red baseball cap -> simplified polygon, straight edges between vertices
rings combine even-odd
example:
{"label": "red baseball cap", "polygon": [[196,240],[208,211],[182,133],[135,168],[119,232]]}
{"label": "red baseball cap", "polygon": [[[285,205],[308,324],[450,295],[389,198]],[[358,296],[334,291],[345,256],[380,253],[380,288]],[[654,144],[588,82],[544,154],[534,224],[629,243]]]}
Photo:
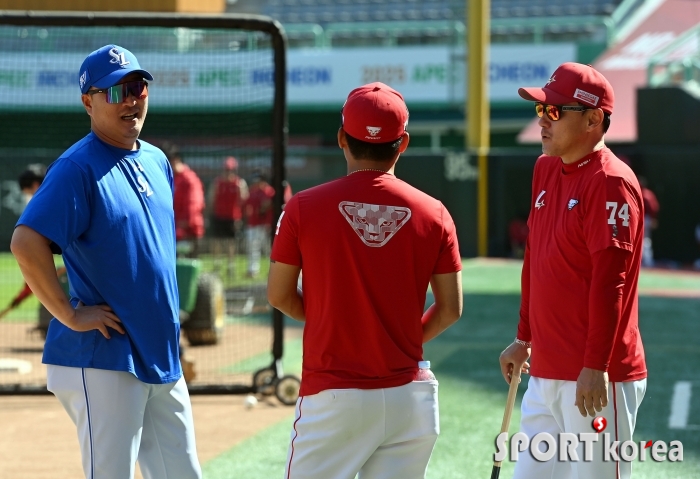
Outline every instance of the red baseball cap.
{"label": "red baseball cap", "polygon": [[407,107],[401,94],[387,85],[380,82],[376,82],[362,86],[351,91],[342,109],[342,127],[344,131],[355,139],[371,143],[391,143],[401,137],[406,130],[409,116]]}
{"label": "red baseball cap", "polygon": [[556,105],[561,105],[573,102],[579,102],[585,105],[600,108],[607,114],[612,114],[614,101],[614,95],[612,87],[606,78],[591,66],[572,62],[568,62],[559,66],[543,88],[532,87],[522,88],[518,90],[519,95],[526,100]]}
{"label": "red baseball cap", "polygon": [[230,156],[225,159],[224,164],[225,169],[232,170],[238,168],[238,163],[235,157],[231,156]]}

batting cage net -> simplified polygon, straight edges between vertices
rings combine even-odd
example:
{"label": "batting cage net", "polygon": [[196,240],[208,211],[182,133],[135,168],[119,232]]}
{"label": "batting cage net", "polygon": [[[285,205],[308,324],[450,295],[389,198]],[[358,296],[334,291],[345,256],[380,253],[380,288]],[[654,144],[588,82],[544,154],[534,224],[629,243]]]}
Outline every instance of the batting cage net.
{"label": "batting cage net", "polygon": [[[83,13],[35,15],[0,13],[0,164],[1,209],[0,217],[0,390],[25,392],[44,389],[47,369],[41,362],[43,343],[52,315],[42,307],[25,284],[9,246],[14,226],[32,193],[27,178],[36,179],[62,152],[90,132],[90,121],[80,100],[79,69],[87,54],[111,43],[130,50],[155,79],[148,84],[148,112],[140,138],[161,148],[171,160],[175,174],[175,209],[178,253],[177,270],[180,304],[182,360],[191,392],[273,392],[283,375],[281,364],[284,336],[294,350],[300,340],[300,328],[284,327],[281,314],[272,311],[265,298],[271,228],[291,190],[284,180],[285,119],[285,38],[278,24],[264,17],[223,15],[213,16],[94,14]],[[58,276],[68,295],[70,288],[60,256],[55,257]],[[288,400],[295,399],[296,377],[285,379]],[[134,308],[146,298],[134,298]]]}

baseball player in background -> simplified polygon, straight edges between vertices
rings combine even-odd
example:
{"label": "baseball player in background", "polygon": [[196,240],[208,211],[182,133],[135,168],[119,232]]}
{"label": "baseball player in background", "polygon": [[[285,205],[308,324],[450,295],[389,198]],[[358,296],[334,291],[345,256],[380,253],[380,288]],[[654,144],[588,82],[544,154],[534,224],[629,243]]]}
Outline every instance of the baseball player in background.
{"label": "baseball player in background", "polygon": [[242,229],[244,205],[249,196],[248,186],[245,180],[238,175],[238,161],[232,156],[226,158],[223,163],[224,171],[212,181],[209,189],[207,204],[211,214],[208,231],[208,235],[213,239],[213,255],[219,259],[223,248],[224,254],[228,254],[228,262],[222,261],[217,262],[226,269],[226,273],[229,278],[234,276],[235,264],[236,238]]}
{"label": "baseball player in background", "polygon": [[[23,198],[25,207],[29,202],[41,185],[44,179],[46,172],[46,166],[42,164],[31,164],[18,176],[18,182]],[[32,295],[32,291],[25,281],[22,288],[19,292],[11,301],[7,307],[0,312],[0,320],[14,309],[18,307],[26,299]],[[61,265],[57,270],[57,276],[65,275],[65,268]]]}
{"label": "baseball player in background", "polygon": [[[175,271],[175,229],[173,209],[173,173],[163,152],[138,138],[147,113],[149,73],[141,68],[134,54],[116,45],[107,45],[89,54],[82,64],[78,77],[82,103],[91,121],[91,132],[61,155],[48,169],[45,180],[20,217],[10,245],[28,285],[54,317],[49,326],[42,361],[47,364],[47,386],[64,407],[77,427],[85,477],[89,479],[133,479],[137,457],[145,479],[188,479],[202,478],[196,451],[190,400],[178,357],[179,339],[178,292]],[[70,283],[70,301],[66,297],[56,277],[52,252],[62,252]]]}
{"label": "baseball player in background", "polygon": [[[643,348],[638,326],[638,303],[637,288],[644,234],[642,193],[634,173],[604,145],[604,135],[609,125],[614,103],[613,88],[602,75],[590,66],[566,62],[558,68],[543,88],[520,88],[520,96],[535,103],[541,129],[543,155],[539,157],[534,169],[528,239],[522,273],[522,299],[516,340],[500,355],[501,372],[508,383],[514,367],[528,372],[528,359],[532,351],[531,377],[522,402],[521,431],[531,438],[537,433],[547,432],[556,438],[559,433],[592,433],[592,418],[602,415],[607,421],[607,431],[615,441],[632,440],[638,409],[645,394],[647,373]],[[563,462],[539,462],[528,455],[522,455],[516,464],[514,477],[518,479],[552,478],[605,479],[630,478],[631,463],[602,461],[603,439],[594,448],[593,461]],[[582,442],[578,450],[579,458],[584,458]]]}
{"label": "baseball player in background", "polygon": [[[396,163],[408,145],[408,110],[400,93],[381,83],[372,83],[351,91],[343,108],[338,140],[347,162],[347,176],[298,193],[290,199],[278,223],[272,252],[267,294],[271,304],[293,319],[305,321],[302,380],[285,473],[285,479],[345,479],[389,477],[405,479],[423,478],[439,431],[437,380],[416,381],[424,345],[460,318],[462,308],[461,263],[453,219],[441,203],[393,176]],[[427,287],[430,283],[436,301],[424,312]],[[297,281],[302,270],[302,292],[297,290]]]}
{"label": "baseball player in background", "polygon": [[184,162],[178,146],[170,142],[164,142],[160,147],[168,160],[173,171],[174,181],[174,209],[176,233],[176,245],[178,252],[192,258],[197,258],[200,248],[200,243],[204,235],[205,229],[203,212],[205,208],[205,201],[202,183],[197,173]]}

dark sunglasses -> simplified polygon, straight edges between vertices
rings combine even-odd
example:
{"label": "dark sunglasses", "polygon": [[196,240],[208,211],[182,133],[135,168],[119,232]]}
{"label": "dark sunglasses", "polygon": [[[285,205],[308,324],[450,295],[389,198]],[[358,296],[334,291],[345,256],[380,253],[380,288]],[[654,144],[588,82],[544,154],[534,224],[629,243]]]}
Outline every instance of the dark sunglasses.
{"label": "dark sunglasses", "polygon": [[537,102],[535,105],[536,112],[538,117],[542,118],[545,113],[549,119],[553,121],[557,121],[561,119],[561,113],[564,111],[574,111],[581,112],[592,109],[587,107],[581,106],[564,106],[545,104]]}
{"label": "dark sunglasses", "polygon": [[97,93],[106,93],[106,102],[109,104],[118,104],[123,102],[127,98],[129,94],[133,95],[136,99],[145,99],[148,95],[148,83],[145,81],[131,81],[119,84],[107,88],[90,90],[86,93],[93,95]]}

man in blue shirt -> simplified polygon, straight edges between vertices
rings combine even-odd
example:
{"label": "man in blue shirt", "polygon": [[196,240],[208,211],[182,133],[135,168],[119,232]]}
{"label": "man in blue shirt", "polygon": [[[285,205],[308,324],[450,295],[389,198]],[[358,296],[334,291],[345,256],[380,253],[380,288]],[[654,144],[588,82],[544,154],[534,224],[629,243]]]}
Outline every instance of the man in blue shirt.
{"label": "man in blue shirt", "polygon": [[[47,364],[47,387],[57,396],[77,427],[86,479],[132,479],[137,458],[145,479],[200,479],[202,474],[197,458],[190,401],[179,360],[179,307],[175,268],[175,233],[173,209],[173,173],[163,152],[138,138],[147,113],[149,73],[141,68],[134,54],[116,45],[106,45],[87,56],[78,74],[82,103],[91,120],[91,133],[74,145],[49,167],[45,180],[18,222],[10,245],[28,285],[55,318],[50,322],[42,361]],[[56,278],[52,252],[62,252],[70,283],[70,301],[66,298]]]}

